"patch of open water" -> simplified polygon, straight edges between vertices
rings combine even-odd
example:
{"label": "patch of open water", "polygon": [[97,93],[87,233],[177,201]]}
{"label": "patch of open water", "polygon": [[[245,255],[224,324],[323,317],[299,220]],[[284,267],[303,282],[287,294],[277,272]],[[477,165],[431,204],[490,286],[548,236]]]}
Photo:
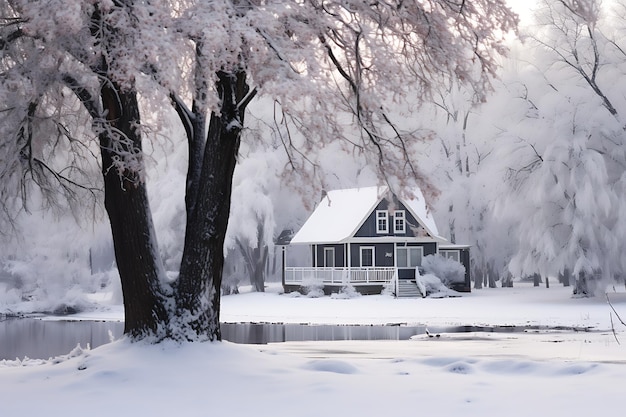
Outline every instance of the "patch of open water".
{"label": "patch of open water", "polygon": [[[537,326],[473,326],[429,327],[422,325],[416,326],[400,324],[378,325],[326,325],[259,323],[221,323],[222,339],[235,343],[260,344],[295,341],[373,340],[408,340],[411,336],[428,333],[434,334],[441,333],[488,332],[522,332],[530,330],[546,330],[589,331],[589,329],[565,328],[549,328]],[[4,359],[13,360],[17,358],[46,359],[68,353],[79,344],[84,347],[88,345],[93,348],[102,345],[123,335],[124,322],[96,321],[47,320],[32,318],[10,318],[0,319],[0,360]]]}

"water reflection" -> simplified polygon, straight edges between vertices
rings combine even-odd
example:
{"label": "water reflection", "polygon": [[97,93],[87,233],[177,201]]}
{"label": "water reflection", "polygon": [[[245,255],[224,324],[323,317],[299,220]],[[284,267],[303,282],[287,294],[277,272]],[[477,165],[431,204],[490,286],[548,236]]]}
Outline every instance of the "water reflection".
{"label": "water reflection", "polygon": [[425,326],[375,325],[371,326],[355,325],[313,325],[291,324],[247,323],[223,323],[221,327],[223,339],[236,343],[262,344],[279,342],[300,341],[323,341],[346,340],[408,340],[411,336],[425,333]]}
{"label": "water reflection", "polygon": [[124,323],[118,322],[70,321],[51,321],[29,318],[0,320],[0,359],[14,359],[27,357],[33,359],[44,359],[68,353],[79,344],[83,347],[89,346],[96,347],[110,342],[112,338],[118,338],[123,334]]}
{"label": "water reflection", "polygon": [[[68,321],[52,321],[33,318],[0,319],[0,360],[22,358],[42,359],[67,354],[79,344],[84,347],[88,345],[94,348],[122,336],[124,324],[120,322]],[[427,333],[426,326],[384,325],[316,325],[294,324],[244,323],[221,323],[223,340],[239,343],[256,344],[296,341],[372,340],[407,340],[414,335]],[[527,330],[531,327],[516,327],[512,326],[496,327],[459,326],[453,327],[429,328],[431,334],[443,333],[482,332],[517,332]]]}

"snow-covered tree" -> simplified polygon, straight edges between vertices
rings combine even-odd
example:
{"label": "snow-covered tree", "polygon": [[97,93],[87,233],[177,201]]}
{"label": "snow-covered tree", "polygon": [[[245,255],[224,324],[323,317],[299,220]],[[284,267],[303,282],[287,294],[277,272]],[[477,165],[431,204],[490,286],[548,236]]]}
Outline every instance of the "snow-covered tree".
{"label": "snow-covered tree", "polygon": [[617,277],[623,276],[624,227],[623,223],[626,158],[624,138],[626,104],[620,79],[626,68],[626,58],[623,34],[626,27],[623,1],[546,1],[538,12],[537,24],[533,29],[534,54],[531,60],[536,66],[526,66],[518,100],[526,103],[526,117],[517,130],[502,142],[510,144],[509,198],[501,211],[514,214],[516,227],[513,234],[518,240],[517,252],[510,265],[513,273],[530,276],[538,272],[543,276],[572,275],[576,280],[575,292],[579,294],[593,294],[595,286],[600,291]]}
{"label": "snow-covered tree", "polygon": [[263,292],[268,264],[273,253],[275,227],[273,193],[278,187],[279,176],[275,169],[280,167],[279,162],[268,153],[258,155],[250,155],[239,164],[233,184],[233,202],[236,202],[231,209],[230,219],[226,241],[226,249],[237,250],[244,263],[251,284],[256,291]]}
{"label": "snow-covered tree", "polygon": [[[394,124],[393,103],[428,97],[433,87],[450,78],[459,79],[482,96],[496,68],[496,55],[504,50],[500,39],[517,21],[501,0],[452,1],[444,0],[365,2],[358,0],[319,1],[193,0],[149,2],[130,0],[56,0],[48,2],[4,0],[0,1],[0,94],[6,99],[0,112],[1,159],[5,168],[0,176],[3,196],[13,195],[30,178],[46,192],[49,178],[65,189],[91,188],[80,167],[99,149],[104,191],[104,204],[110,221],[125,305],[125,332],[137,338],[220,339],[219,311],[224,242],[230,209],[232,180],[248,105],[255,96],[267,96],[274,105],[283,144],[295,166],[326,142],[344,140],[348,149],[365,156],[391,184],[417,182],[428,188],[423,175],[410,157],[413,135]],[[147,131],[160,128],[150,115],[152,106],[159,106],[168,97],[187,135],[189,160],[186,185],[186,228],[179,276],[171,282],[160,258],[147,195],[143,141]],[[3,200],[4,211],[11,214],[21,201]],[[52,164],[53,155],[63,155],[64,165]]]}

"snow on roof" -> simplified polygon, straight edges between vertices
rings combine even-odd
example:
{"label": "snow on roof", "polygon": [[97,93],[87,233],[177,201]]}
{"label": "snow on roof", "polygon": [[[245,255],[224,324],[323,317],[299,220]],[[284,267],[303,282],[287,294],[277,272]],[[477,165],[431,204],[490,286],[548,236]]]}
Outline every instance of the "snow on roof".
{"label": "snow on roof", "polygon": [[[389,191],[387,186],[374,187],[370,187],[336,190],[328,192],[302,227],[291,240],[292,244],[343,243],[353,236],[367,217]],[[439,238],[437,228],[432,216],[428,211],[420,189],[413,190],[414,198],[406,200],[400,200],[423,226],[429,234],[435,238]]]}
{"label": "snow on roof", "polygon": [[412,189],[413,197],[409,199],[399,199],[412,213],[415,217],[431,236],[438,239],[445,240],[443,237],[439,236],[439,233],[435,221],[426,204],[425,198],[419,188]]}
{"label": "snow on roof", "polygon": [[386,191],[386,187],[366,187],[360,188],[329,191],[302,227],[291,240],[291,244],[304,243],[337,243],[342,242],[351,237],[365,218],[376,206]]}

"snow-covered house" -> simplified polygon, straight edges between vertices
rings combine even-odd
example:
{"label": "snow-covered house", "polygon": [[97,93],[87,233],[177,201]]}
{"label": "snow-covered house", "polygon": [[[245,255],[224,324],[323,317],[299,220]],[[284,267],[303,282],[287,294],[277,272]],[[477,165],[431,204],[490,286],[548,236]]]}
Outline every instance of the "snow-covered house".
{"label": "snow-covered house", "polygon": [[398,296],[419,295],[419,269],[425,256],[438,253],[466,264],[466,282],[454,287],[461,291],[469,291],[469,246],[449,245],[447,240],[439,235],[434,221],[426,206],[421,190],[413,190],[413,198],[401,199],[384,186],[331,191],[327,193],[303,226],[290,240],[282,236],[280,244],[291,249],[298,246],[308,246],[308,266],[298,266],[288,265],[283,254],[283,286],[286,292],[301,290],[305,286],[322,285],[325,293],[336,292],[349,284],[362,294],[379,293],[385,289],[390,289]]}

